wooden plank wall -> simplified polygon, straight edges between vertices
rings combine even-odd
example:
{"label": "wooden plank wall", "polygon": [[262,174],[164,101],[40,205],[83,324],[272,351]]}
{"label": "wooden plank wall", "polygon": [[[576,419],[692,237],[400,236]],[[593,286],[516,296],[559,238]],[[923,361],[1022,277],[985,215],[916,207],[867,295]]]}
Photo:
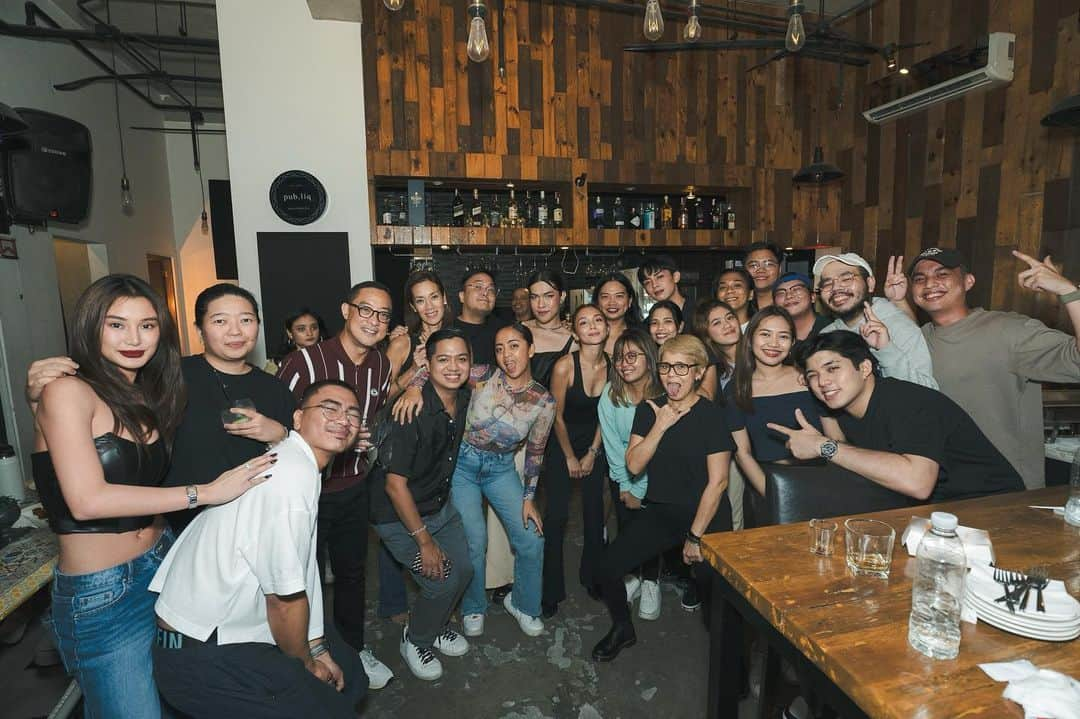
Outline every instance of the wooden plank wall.
{"label": "wooden plank wall", "polygon": [[[738,245],[765,238],[786,246],[834,242],[840,227],[840,188],[823,191],[792,189],[790,175],[811,158],[814,143],[832,120],[840,75],[829,65],[786,60],[748,74],[747,68],[767,56],[765,52],[624,54],[622,45],[641,41],[641,16],[527,0],[505,0],[504,18],[489,2],[488,29],[493,54],[487,63],[471,63],[466,56],[467,3],[462,0],[408,0],[401,11],[391,14],[379,0],[365,0],[364,64],[369,170],[372,175],[537,180],[565,183],[584,172],[590,182],[744,187],[751,199],[739,223]],[[587,187],[574,190],[570,243],[589,244],[585,209]],[[664,40],[681,39],[682,23],[667,21]],[[505,78],[498,74],[499,31],[504,30]],[[706,27],[706,39],[727,39],[729,31]]]}
{"label": "wooden plank wall", "polygon": [[961,98],[878,128],[861,119],[864,86],[887,72],[881,59],[846,76],[844,89],[851,101],[838,122],[829,125],[824,142],[848,176],[842,191],[840,213],[840,242],[869,257],[880,274],[893,253],[910,257],[929,245],[957,247],[969,258],[976,276],[973,303],[999,309],[1012,309],[1067,328],[1055,299],[1019,289],[1015,276],[1022,267],[1009,253],[1014,247],[1033,255],[1050,253],[1072,279],[1080,282],[1080,130],[1046,129],[1039,121],[1057,101],[1080,91],[1080,0],[883,0],[868,12],[844,24],[843,30],[876,43],[929,43],[899,54],[903,66],[961,44],[969,45],[995,31],[1016,33],[1015,80],[1007,87]]}

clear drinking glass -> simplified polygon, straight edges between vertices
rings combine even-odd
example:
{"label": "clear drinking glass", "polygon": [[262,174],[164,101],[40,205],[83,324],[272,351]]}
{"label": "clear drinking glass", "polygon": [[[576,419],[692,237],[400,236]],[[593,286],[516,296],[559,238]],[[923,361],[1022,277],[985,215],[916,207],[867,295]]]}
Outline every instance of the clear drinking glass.
{"label": "clear drinking glass", "polygon": [[891,567],[892,556],[896,533],[891,525],[877,520],[853,518],[845,521],[846,557],[847,565],[854,575],[888,578]]}
{"label": "clear drinking glass", "polygon": [[237,408],[252,410],[256,409],[254,401],[248,398],[238,398],[230,402],[229,408],[223,409],[220,414],[221,420],[224,425],[244,422],[250,419],[244,414],[233,412],[232,409]]}
{"label": "clear drinking glass", "polygon": [[833,543],[837,528],[837,522],[826,519],[810,519],[808,529],[809,537],[809,549],[811,553],[822,556],[832,556],[833,552]]}

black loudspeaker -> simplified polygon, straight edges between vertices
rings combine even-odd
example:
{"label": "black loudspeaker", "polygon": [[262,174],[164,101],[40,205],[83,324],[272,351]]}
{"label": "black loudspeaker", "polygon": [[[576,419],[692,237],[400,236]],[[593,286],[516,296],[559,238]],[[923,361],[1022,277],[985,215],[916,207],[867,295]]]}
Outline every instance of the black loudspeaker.
{"label": "black loudspeaker", "polygon": [[216,275],[218,279],[238,279],[237,257],[234,230],[234,222],[231,199],[231,188],[229,180],[208,180],[208,190]]}
{"label": "black loudspeaker", "polygon": [[53,114],[26,108],[16,108],[18,115],[30,126],[26,132],[5,141],[2,157],[5,201],[14,221],[18,223],[41,224],[48,221],[75,224],[82,222],[88,215],[92,184],[91,139],[89,129],[78,122]]}

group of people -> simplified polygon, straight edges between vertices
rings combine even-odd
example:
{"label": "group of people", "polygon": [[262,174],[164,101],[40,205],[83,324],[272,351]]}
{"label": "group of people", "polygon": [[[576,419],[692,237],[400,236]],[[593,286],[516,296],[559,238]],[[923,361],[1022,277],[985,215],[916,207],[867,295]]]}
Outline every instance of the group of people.
{"label": "group of people", "polygon": [[[743,494],[765,491],[768,464],[813,460],[839,465],[901,494],[931,502],[1043,486],[1039,382],[1080,380],[1078,339],[1023,316],[968,307],[965,297],[976,279],[955,249],[925,249],[905,268],[902,258],[891,258],[879,298],[871,265],[855,253],[821,256],[809,275],[782,271],[783,255],[772,245],[755,244],[738,267],[716,275],[711,296],[695,302],[681,292],[679,267],[669,256],[646,257],[637,274],[652,306],[642,318],[634,286],[622,272],[599,278],[588,302],[564,317],[568,288],[559,272],[536,271],[514,297],[514,322],[496,319],[497,278],[485,268],[465,273],[454,317],[447,288],[433,271],[415,271],[403,286],[408,325],[391,331],[393,292],[376,280],[355,284],[340,306],[344,329],[328,338],[311,310],[298,311],[286,321],[287,348],[270,373],[247,364],[260,328],[259,304],[244,288],[222,283],[200,292],[193,313],[204,352],[183,359],[167,304],[140,278],[112,274],[93,283],[75,307],[69,357],[38,360],[29,370],[27,394],[37,420],[33,476],[61,549],[52,589],[52,622],[65,667],[80,681],[88,717],[161,717],[161,701],[187,716],[353,716],[366,690],[383,687],[393,674],[365,645],[366,563],[370,530],[378,537],[379,603],[392,614],[407,607],[406,574],[419,586],[402,626],[399,650],[412,674],[428,681],[443,675],[442,656],[462,656],[484,631],[490,594],[528,637],[539,636],[567,597],[564,550],[573,486],[580,486],[583,544],[577,580],[609,613],[612,625],[591,651],[595,661],[610,661],[637,641],[631,613],[649,621],[661,615],[660,577],[665,568],[683,585],[683,608],[701,605],[701,537],[754,523]],[[1059,295],[1074,328],[1080,330],[1080,291],[1051,264],[1018,253],[1023,288]],[[333,617],[323,617],[322,586],[333,574]],[[607,531],[605,505],[615,508],[617,532]],[[931,319],[920,329],[912,303]],[[461,634],[450,623],[456,609],[461,614]]]}

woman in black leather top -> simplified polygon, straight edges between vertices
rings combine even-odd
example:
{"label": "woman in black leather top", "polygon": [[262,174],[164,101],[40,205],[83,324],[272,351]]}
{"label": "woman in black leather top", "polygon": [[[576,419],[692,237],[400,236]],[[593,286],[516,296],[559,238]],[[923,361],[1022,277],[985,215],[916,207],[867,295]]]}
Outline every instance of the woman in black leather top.
{"label": "woman in black leather top", "polygon": [[165,304],[144,281],[129,275],[109,275],[91,285],[77,303],[72,323],[71,354],[77,373],[50,381],[37,400],[34,477],[53,530],[59,535],[59,558],[52,589],[53,627],[65,665],[82,686],[86,717],[157,717],[161,715],[151,671],[151,643],[155,634],[153,596],[146,588],[173,540],[160,515],[190,506],[228,502],[265,478],[274,460],[268,454],[222,474],[215,482],[202,486],[162,488],[171,443],[183,414],[185,395],[176,330]]}

